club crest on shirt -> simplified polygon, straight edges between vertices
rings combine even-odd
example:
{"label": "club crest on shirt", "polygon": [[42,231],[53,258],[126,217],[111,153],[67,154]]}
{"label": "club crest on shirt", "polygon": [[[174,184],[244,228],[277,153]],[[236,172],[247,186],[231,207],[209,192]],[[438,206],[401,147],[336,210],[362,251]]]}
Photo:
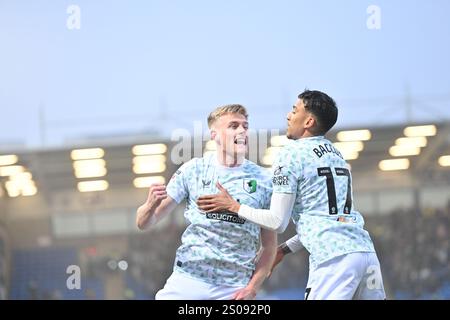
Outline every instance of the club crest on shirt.
{"label": "club crest on shirt", "polygon": [[245,191],[249,193],[253,193],[256,192],[257,186],[257,181],[254,179],[244,179],[243,182],[243,187]]}

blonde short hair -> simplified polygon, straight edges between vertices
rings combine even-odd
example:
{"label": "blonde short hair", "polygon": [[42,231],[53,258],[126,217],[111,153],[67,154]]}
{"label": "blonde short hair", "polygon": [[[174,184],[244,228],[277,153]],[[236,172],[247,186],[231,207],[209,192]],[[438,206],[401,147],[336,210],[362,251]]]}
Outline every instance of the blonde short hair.
{"label": "blonde short hair", "polygon": [[208,121],[208,127],[211,128],[212,124],[217,120],[224,115],[229,113],[234,114],[239,114],[243,115],[246,119],[248,119],[248,115],[247,111],[245,107],[239,104],[228,104],[230,105],[225,105],[217,108],[209,114],[207,121]]}

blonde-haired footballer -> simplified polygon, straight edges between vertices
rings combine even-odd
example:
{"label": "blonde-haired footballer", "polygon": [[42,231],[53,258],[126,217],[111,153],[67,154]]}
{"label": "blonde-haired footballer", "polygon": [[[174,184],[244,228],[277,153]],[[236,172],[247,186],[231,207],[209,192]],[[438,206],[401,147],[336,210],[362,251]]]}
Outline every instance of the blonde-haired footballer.
{"label": "blonde-haired footballer", "polygon": [[[155,299],[205,300],[210,299],[254,299],[263,282],[267,277],[275,257],[277,239],[275,231],[263,230],[257,225],[227,212],[210,212],[206,214],[200,211],[196,203],[198,197],[218,191],[216,184],[226,186],[230,193],[243,204],[258,208],[268,208],[272,191],[270,172],[245,158],[248,142],[248,117],[246,109],[242,105],[234,104],[220,107],[209,114],[208,122],[212,139],[217,143],[216,153],[193,159],[182,165],[173,176],[167,186],[160,184],[151,185],[146,203],[137,208],[137,224],[140,229],[144,229],[156,223],[164,216],[172,212],[179,203],[185,199],[187,203],[184,215],[189,223],[181,238],[182,244],[177,250],[172,274],[162,289],[157,292]],[[255,266],[255,257],[259,247],[262,254]]]}

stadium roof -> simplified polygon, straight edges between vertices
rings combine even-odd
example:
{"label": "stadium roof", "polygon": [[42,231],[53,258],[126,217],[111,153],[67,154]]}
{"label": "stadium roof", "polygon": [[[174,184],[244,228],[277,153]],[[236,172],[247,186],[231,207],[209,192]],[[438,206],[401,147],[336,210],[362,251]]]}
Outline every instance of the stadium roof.
{"label": "stadium roof", "polygon": [[[152,138],[144,139],[141,136],[139,140],[126,142],[122,140],[118,143],[114,139],[110,141],[94,142],[82,145],[61,148],[26,150],[17,151],[11,150],[1,152],[0,156],[15,155],[16,161],[10,160],[12,166],[22,166],[21,173],[28,172],[32,175],[21,175],[24,180],[32,180],[38,192],[43,190],[50,192],[72,189],[76,191],[79,182],[91,180],[106,180],[110,188],[133,188],[135,179],[139,177],[156,176],[163,176],[166,182],[180,164],[171,162],[171,152],[176,142]],[[356,159],[349,160],[353,172],[371,173],[380,171],[380,161],[384,160],[401,158],[408,159],[409,163],[407,171],[419,175],[437,172],[436,177],[447,177],[450,169],[439,164],[439,158],[444,165],[444,160],[450,161],[442,156],[450,155],[450,123],[445,122],[433,124],[427,123],[409,125],[397,125],[367,128],[354,128],[347,130],[336,130],[329,133],[328,137],[334,142],[339,142],[338,149],[343,148],[342,140],[353,139],[358,141],[358,137],[345,137],[341,131],[368,130],[370,137],[366,134],[362,141],[353,144],[351,148],[358,150]],[[96,178],[91,177],[76,177],[75,162],[71,157],[72,150],[81,148],[101,148],[103,152],[102,156],[96,159],[104,174],[98,173]],[[134,173],[133,168],[136,155],[132,153],[133,146],[140,144],[154,144],[161,143],[166,145],[167,149],[157,157],[144,158],[140,160],[162,161],[157,170],[150,168],[147,173]],[[415,140],[399,139],[415,133],[404,131],[406,127],[434,125],[434,132],[428,132],[428,136]],[[400,145],[406,142],[407,148],[413,146],[413,142],[420,146],[412,149],[417,155],[401,156],[392,156],[390,151],[393,146]],[[3,190],[0,194],[2,198],[10,194],[7,186],[13,177],[6,172],[0,178],[0,185]],[[262,165],[264,157],[264,150],[259,150],[258,162]],[[2,164],[0,160],[0,169],[5,168],[8,162]],[[402,147],[398,148],[402,152]],[[92,161],[87,164],[96,162]]]}

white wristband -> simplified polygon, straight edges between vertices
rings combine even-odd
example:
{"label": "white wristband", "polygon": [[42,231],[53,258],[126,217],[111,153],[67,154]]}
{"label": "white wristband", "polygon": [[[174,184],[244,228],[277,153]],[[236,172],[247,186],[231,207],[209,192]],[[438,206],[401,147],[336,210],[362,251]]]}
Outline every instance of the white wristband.
{"label": "white wristband", "polygon": [[286,245],[290,248],[292,252],[296,252],[304,248],[304,247],[301,242],[300,239],[299,235],[296,235],[286,241]]}

